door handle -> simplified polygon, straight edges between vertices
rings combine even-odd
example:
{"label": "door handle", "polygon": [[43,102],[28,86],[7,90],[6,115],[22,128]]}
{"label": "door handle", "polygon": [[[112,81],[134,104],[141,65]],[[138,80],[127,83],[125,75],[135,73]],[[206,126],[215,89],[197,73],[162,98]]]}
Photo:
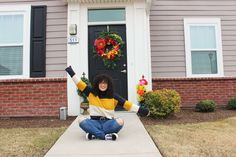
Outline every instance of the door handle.
{"label": "door handle", "polygon": [[119,71],[123,73],[127,73],[128,72],[124,69],[125,70]]}

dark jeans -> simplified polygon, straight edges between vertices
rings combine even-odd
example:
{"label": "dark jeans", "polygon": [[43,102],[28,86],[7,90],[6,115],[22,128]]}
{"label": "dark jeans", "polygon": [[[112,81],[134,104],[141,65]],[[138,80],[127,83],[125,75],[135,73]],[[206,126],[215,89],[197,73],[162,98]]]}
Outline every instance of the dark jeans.
{"label": "dark jeans", "polygon": [[80,122],[79,126],[87,133],[89,133],[93,135],[97,138],[105,140],[105,135],[111,133],[118,133],[121,129],[124,126],[119,124],[118,123],[115,119],[107,120],[98,120],[86,119],[81,122]]}

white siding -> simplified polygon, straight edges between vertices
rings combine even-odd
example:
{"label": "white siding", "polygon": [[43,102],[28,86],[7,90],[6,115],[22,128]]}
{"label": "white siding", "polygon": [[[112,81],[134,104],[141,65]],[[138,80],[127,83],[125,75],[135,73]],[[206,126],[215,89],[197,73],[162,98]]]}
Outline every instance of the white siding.
{"label": "white siding", "polygon": [[236,8],[236,1],[228,0],[162,0],[153,0],[150,15],[151,46],[152,56],[152,77],[186,77],[185,59],[184,38],[184,28],[183,19],[193,17],[206,17],[221,18],[222,38],[224,72],[225,76],[236,76]]}
{"label": "white siding", "polygon": [[66,40],[67,34],[67,4],[65,1],[61,0],[7,0],[0,0],[0,5],[20,5],[24,4],[39,5],[46,5],[47,7],[47,22],[46,43],[46,76],[49,77],[62,77],[66,76],[64,70],[67,64],[66,62],[67,54],[67,38]]}

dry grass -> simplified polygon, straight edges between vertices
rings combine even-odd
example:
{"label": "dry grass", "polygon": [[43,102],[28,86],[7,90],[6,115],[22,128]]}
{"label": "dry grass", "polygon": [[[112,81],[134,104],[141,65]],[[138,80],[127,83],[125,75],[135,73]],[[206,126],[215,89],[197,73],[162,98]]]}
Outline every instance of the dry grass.
{"label": "dry grass", "polygon": [[207,122],[187,124],[158,125],[147,125],[145,126],[160,150],[164,157],[207,157],[235,157],[236,155],[236,117],[232,117],[234,118],[229,118],[224,120],[212,122]]}
{"label": "dry grass", "polygon": [[65,131],[66,127],[61,127],[59,128],[18,128],[6,129],[0,128],[0,138],[1,136],[0,143],[0,156],[5,157],[11,156],[12,157],[24,157],[28,156],[33,157],[39,157],[44,156],[44,155],[51,147],[64,131]]}

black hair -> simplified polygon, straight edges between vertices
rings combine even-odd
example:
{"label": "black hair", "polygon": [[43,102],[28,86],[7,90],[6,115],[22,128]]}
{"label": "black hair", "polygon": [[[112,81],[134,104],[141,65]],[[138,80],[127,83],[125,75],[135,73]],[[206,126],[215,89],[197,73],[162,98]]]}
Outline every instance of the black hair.
{"label": "black hair", "polygon": [[[103,74],[99,74],[95,76],[93,80],[93,88],[92,93],[97,96],[102,97],[112,98],[114,93],[113,87],[113,83],[112,79],[109,75]],[[101,83],[104,82],[108,84],[108,86],[107,90],[103,92],[99,90],[99,84]]]}

